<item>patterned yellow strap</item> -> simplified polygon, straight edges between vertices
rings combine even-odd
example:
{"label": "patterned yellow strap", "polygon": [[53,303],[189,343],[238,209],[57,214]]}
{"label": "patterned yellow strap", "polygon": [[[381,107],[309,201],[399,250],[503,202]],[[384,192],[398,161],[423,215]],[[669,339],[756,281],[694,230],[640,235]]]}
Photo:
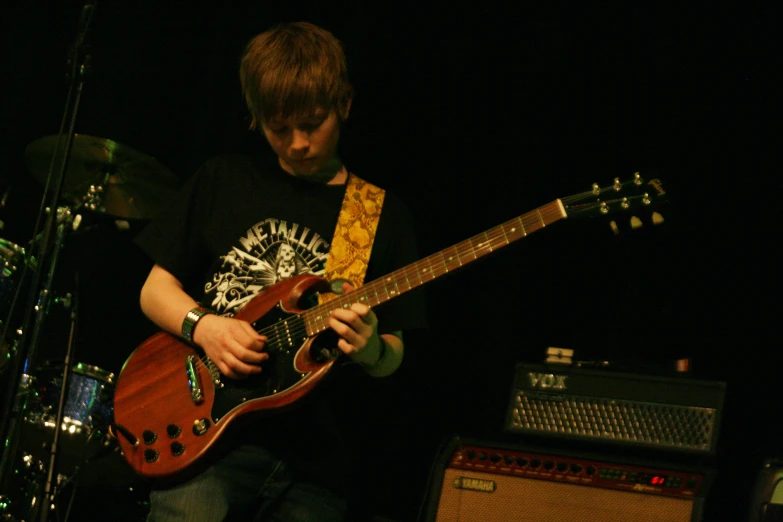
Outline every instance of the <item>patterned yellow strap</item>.
{"label": "patterned yellow strap", "polygon": [[[346,279],[356,288],[363,285],[385,195],[385,191],[353,174],[349,174],[346,191],[325,267],[324,276],[327,280]],[[324,293],[319,295],[319,304],[336,297],[334,293]]]}

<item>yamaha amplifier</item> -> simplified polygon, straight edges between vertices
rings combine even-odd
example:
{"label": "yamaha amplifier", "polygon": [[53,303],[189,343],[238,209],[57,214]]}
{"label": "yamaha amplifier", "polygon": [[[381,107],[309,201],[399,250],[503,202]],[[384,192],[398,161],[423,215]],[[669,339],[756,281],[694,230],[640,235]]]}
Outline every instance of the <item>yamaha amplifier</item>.
{"label": "yamaha amplifier", "polygon": [[602,443],[649,450],[662,450],[702,457],[714,457],[726,387],[724,382],[701,380],[685,376],[659,376],[607,370],[588,369],[569,366],[517,363],[504,428],[505,433],[531,435],[554,439]]}
{"label": "yamaha amplifier", "polygon": [[502,445],[498,443],[453,438],[436,461],[423,510],[423,522],[561,522],[569,520],[585,520],[605,522],[699,522],[703,520],[706,497],[714,476],[713,470],[678,467],[649,462],[645,463],[580,452]]}

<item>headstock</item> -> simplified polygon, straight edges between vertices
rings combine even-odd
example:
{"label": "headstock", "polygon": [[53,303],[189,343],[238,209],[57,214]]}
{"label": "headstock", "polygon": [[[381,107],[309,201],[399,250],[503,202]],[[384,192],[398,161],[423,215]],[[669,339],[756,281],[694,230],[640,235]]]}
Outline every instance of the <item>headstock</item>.
{"label": "headstock", "polygon": [[[662,223],[663,219],[662,215],[654,209],[667,200],[667,194],[660,179],[653,179],[645,182],[638,171],[632,178],[625,181],[615,178],[613,184],[602,187],[594,183],[591,190],[561,199],[568,217],[580,218],[584,217],[609,216],[619,213],[625,213],[630,214],[629,221],[631,228],[638,228],[642,226],[642,221],[633,213],[641,211],[651,216],[651,220],[654,225]],[[615,221],[612,221],[612,229],[617,235],[619,231]]]}

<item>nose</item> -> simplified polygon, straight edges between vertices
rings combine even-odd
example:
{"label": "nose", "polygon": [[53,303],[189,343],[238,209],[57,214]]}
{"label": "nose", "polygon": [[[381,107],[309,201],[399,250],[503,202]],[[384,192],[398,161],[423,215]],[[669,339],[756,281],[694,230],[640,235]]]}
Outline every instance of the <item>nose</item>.
{"label": "nose", "polygon": [[309,133],[303,131],[299,129],[294,129],[292,133],[290,146],[292,153],[297,154],[301,154],[305,153],[309,147],[310,140],[309,139]]}

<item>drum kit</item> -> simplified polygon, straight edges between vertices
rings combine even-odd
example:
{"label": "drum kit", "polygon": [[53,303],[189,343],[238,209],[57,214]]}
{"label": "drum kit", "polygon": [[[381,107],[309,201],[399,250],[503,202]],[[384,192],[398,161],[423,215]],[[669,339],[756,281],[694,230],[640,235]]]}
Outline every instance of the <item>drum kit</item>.
{"label": "drum kit", "polygon": [[[154,158],[108,139],[78,134],[59,134],[41,138],[28,144],[25,150],[26,169],[46,188],[52,182],[53,165],[62,164],[56,212],[50,212],[51,205],[43,212],[52,222],[49,233],[45,230],[34,234],[31,241],[24,245],[0,238],[0,373],[0,406],[3,450],[0,462],[0,521],[46,520],[50,515],[64,521],[66,507],[70,513],[75,486],[121,479],[110,477],[118,470],[101,468],[100,457],[119,451],[112,433],[114,374],[89,362],[73,360],[73,334],[78,315],[78,295],[57,295],[51,285],[61,249],[68,236],[78,229],[84,215],[101,214],[119,221],[150,219],[179,186],[179,179]],[[41,335],[55,309],[67,311],[70,334],[63,336],[62,346],[46,347],[46,354],[57,353],[60,357],[39,361],[39,345],[47,340]],[[123,477],[133,475],[129,470],[121,469]],[[71,144],[62,151],[65,141]]]}

